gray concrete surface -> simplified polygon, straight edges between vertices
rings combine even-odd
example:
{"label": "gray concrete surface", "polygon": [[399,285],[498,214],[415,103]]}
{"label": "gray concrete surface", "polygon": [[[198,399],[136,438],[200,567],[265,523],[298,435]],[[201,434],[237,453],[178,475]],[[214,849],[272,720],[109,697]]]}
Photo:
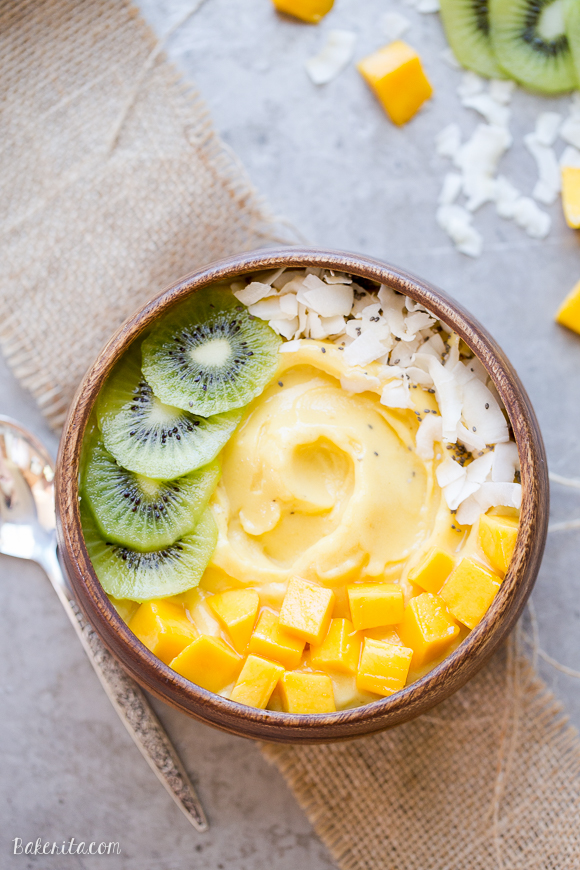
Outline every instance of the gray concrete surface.
{"label": "gray concrete surface", "polygon": [[[422,16],[395,0],[336,0],[335,9],[317,29],[275,15],[268,0],[209,0],[169,43],[168,52],[188,79],[195,81],[208,104],[216,124],[276,213],[287,217],[313,243],[370,253],[432,280],[472,310],[497,338],[519,371],[538,413],[552,470],[580,478],[580,338],[557,327],[551,319],[559,301],[580,276],[577,235],[565,227],[558,204],[549,208],[554,226],[546,241],[532,241],[519,228],[498,219],[489,205],[475,216],[487,245],[481,258],[473,261],[457,253],[435,223],[435,202],[448,163],[434,154],[433,137],[448,122],[456,119],[466,134],[475,127],[477,116],[460,106],[455,92],[461,76],[438,57],[445,44],[437,16]],[[161,705],[156,706],[198,787],[213,825],[209,834],[196,835],[161,789],[118,722],[40,569],[1,557],[0,643],[2,650],[0,721],[2,820],[0,867],[79,868],[103,862],[116,870],[179,870],[202,868],[237,870],[326,870],[334,866],[277,772],[266,764],[254,744],[215,732]],[[303,61],[318,50],[329,28],[343,27],[357,32],[356,57],[362,57],[382,43],[378,22],[385,9],[401,10],[413,23],[406,38],[421,51],[437,97],[403,130],[391,127],[352,66],[328,86],[314,88],[303,71]],[[543,648],[560,661],[580,670],[580,614],[579,531],[551,534],[534,596]],[[528,194],[535,180],[535,166],[520,141],[539,111],[567,105],[565,100],[543,99],[517,91],[513,104],[514,146],[504,159],[501,169]],[[11,839],[60,841],[74,836],[77,840],[118,841],[123,853],[118,857],[37,859],[11,855]],[[25,422],[55,450],[56,445],[31,400],[0,361],[0,410]],[[188,0],[140,0],[140,8],[160,36],[189,8]],[[573,723],[580,727],[580,683],[542,664],[542,674],[565,704]],[[554,520],[580,516],[580,493],[553,487],[552,512]]]}

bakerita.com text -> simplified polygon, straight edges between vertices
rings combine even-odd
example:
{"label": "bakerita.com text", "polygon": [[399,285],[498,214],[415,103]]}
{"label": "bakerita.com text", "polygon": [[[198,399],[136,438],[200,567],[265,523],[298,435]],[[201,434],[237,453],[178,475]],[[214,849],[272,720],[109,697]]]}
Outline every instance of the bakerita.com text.
{"label": "bakerita.com text", "polygon": [[122,853],[118,842],[92,842],[78,841],[74,838],[60,842],[41,841],[41,838],[25,843],[19,836],[13,839],[14,846],[13,855],[118,855]]}

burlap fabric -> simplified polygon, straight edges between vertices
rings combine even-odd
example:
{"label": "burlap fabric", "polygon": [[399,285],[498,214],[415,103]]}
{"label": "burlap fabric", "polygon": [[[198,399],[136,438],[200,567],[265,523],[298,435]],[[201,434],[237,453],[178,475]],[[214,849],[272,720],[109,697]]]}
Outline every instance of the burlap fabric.
{"label": "burlap fabric", "polygon": [[[276,232],[271,219],[243,173],[217,137],[197,96],[183,85],[136,13],[123,0],[14,0],[0,5],[0,76],[3,107],[0,149],[0,342],[13,369],[35,396],[52,425],[59,426],[78,380],[111,332],[133,309],[171,280],[214,258],[261,244]],[[580,741],[563,719],[559,706],[513,642],[470,684],[430,714],[390,732],[351,743],[312,747],[265,747],[264,752],[280,769],[342,870],[458,870],[580,868]]]}

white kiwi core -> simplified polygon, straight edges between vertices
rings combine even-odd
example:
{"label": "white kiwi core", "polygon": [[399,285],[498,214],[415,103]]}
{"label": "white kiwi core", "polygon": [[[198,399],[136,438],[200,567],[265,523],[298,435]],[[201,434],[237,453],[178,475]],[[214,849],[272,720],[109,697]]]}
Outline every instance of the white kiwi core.
{"label": "white kiwi core", "polygon": [[136,475],[137,481],[143,493],[150,497],[155,497],[161,487],[160,481],[153,480],[145,476],[140,475]]}
{"label": "white kiwi core", "polygon": [[563,0],[556,0],[543,8],[538,22],[537,31],[543,40],[550,41],[564,34],[565,30]]}
{"label": "white kiwi core", "polygon": [[231,346],[228,340],[224,338],[220,338],[211,340],[191,350],[190,355],[194,361],[203,367],[209,367],[222,368],[232,355],[232,351]]}

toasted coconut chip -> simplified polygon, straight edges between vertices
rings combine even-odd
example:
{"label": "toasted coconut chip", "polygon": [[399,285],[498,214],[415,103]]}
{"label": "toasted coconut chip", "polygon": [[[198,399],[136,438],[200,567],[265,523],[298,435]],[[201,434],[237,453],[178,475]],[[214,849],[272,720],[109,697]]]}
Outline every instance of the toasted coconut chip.
{"label": "toasted coconut chip", "polygon": [[351,313],[353,302],[353,291],[352,286],[341,284],[330,286],[313,275],[309,275],[304,280],[302,293],[305,304],[316,313],[324,317],[344,316]]}
{"label": "toasted coconut chip", "polygon": [[243,304],[247,306],[253,305],[268,296],[272,294],[272,287],[267,283],[254,281],[242,288],[244,289],[234,290],[234,296]]}
{"label": "toasted coconut chip", "polygon": [[353,393],[360,393],[371,390],[377,392],[380,388],[380,381],[377,377],[369,375],[362,370],[361,372],[354,372],[347,375],[341,375],[340,380],[341,386],[346,392]]}
{"label": "toasted coconut chip", "polygon": [[[295,333],[298,327],[298,318],[296,317],[291,320],[270,320],[269,323],[270,327],[274,329],[277,333],[287,339],[291,339]],[[287,344],[282,346],[288,347]]]}
{"label": "toasted coconut chip", "polygon": [[427,415],[420,424],[416,434],[416,451],[419,457],[425,460],[430,460],[434,458],[434,443],[442,441],[442,426],[441,417],[435,416]]}
{"label": "toasted coconut chip", "polygon": [[370,330],[358,337],[344,351],[346,363],[351,366],[358,365],[364,366],[386,355],[388,350]]}
{"label": "toasted coconut chip", "polygon": [[433,380],[436,396],[442,419],[442,432],[444,440],[452,443],[456,443],[456,428],[461,419],[462,405],[460,387],[452,372],[442,366],[435,357],[428,356],[427,361],[428,370]]}
{"label": "toasted coconut chip", "polygon": [[480,515],[493,507],[505,506],[519,509],[521,505],[521,484],[512,483],[484,482],[475,494],[463,502],[457,513],[457,522],[462,525],[471,525],[476,522]]}
{"label": "toasted coconut chip", "polygon": [[515,442],[511,441],[502,443],[496,445],[493,452],[493,462],[491,476],[491,481],[499,483],[513,483],[516,470],[520,468],[518,451]]}
{"label": "toasted coconut chip", "polygon": [[478,378],[474,378],[462,386],[463,398],[462,418],[466,428],[484,440],[486,444],[494,444],[510,440],[506,421],[498,403],[488,388]]}
{"label": "toasted coconut chip", "polygon": [[291,320],[296,316],[296,312],[290,314],[281,307],[281,297],[277,296],[272,296],[261,300],[247,307],[251,314],[263,320]]}
{"label": "toasted coconut chip", "polygon": [[323,278],[324,281],[329,284],[352,284],[352,278],[348,276],[344,273],[330,271],[324,273]]}
{"label": "toasted coconut chip", "polygon": [[408,380],[406,379],[395,379],[386,384],[383,389],[381,394],[380,403],[387,407],[400,409],[413,408],[414,406],[411,400]]}
{"label": "toasted coconut chip", "polygon": [[328,34],[327,41],[319,54],[306,61],[305,66],[307,72],[314,84],[326,84],[336,77],[348,64],[352,57],[357,34],[350,31],[342,30],[331,30]]}

